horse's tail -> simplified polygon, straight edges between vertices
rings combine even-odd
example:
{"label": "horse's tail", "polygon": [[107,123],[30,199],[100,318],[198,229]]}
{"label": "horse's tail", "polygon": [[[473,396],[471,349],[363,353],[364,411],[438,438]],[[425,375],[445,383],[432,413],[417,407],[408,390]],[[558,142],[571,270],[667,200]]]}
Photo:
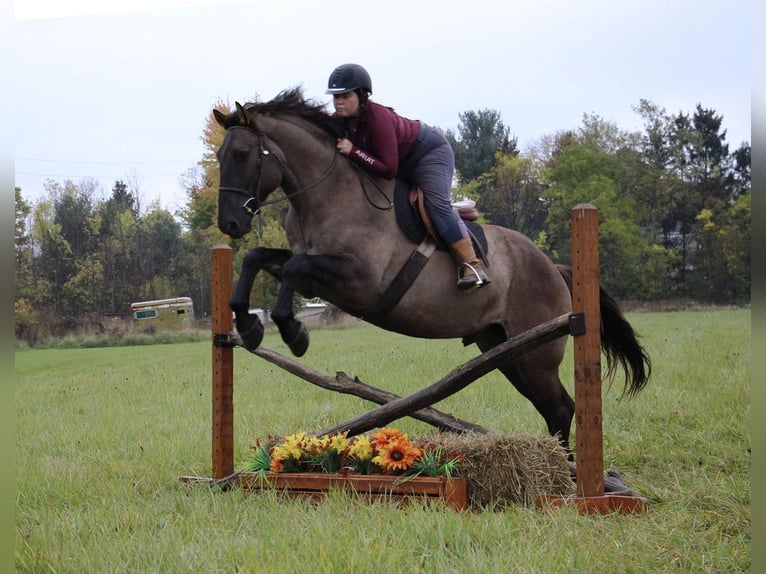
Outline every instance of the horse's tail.
{"label": "horse's tail", "polygon": [[[624,392],[631,396],[637,395],[647,383],[651,374],[651,360],[643,346],[638,342],[638,338],[633,328],[624,316],[620,307],[616,300],[599,285],[599,299],[601,319],[601,348],[606,358],[607,364],[606,376],[611,379],[618,364],[622,365],[626,375]],[[572,270],[570,266],[556,264],[571,293],[572,289]]]}

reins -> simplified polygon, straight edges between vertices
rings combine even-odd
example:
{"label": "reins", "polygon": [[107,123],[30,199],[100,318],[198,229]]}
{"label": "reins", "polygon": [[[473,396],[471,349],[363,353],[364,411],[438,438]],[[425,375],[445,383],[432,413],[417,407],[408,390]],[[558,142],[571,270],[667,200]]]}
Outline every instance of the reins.
{"label": "reins", "polygon": [[[389,199],[379,184],[368,174],[358,166],[349,160],[349,163],[356,172],[366,200],[372,207],[381,211],[390,211],[394,206],[392,199]],[[380,207],[373,202],[369,196],[363,178],[364,178],[371,182],[378,192],[386,201],[387,205],[384,207]]]}
{"label": "reins", "polygon": [[[274,155],[264,145],[264,140],[268,137],[265,133],[248,126],[231,126],[229,130],[238,129],[248,129],[258,136],[257,174],[252,187],[248,189],[229,186],[219,186],[219,192],[232,192],[247,196],[247,198],[241,207],[252,217],[259,213],[262,207],[283,202],[290,198],[314,188],[330,176],[337,164],[339,152],[335,149],[330,165],[316,181],[284,196],[260,202],[257,208],[253,209],[250,205],[251,202],[258,202],[258,197],[264,156]],[[381,211],[387,211],[393,209],[393,201],[386,194],[378,183],[364,171],[349,160],[349,164],[356,172],[366,200],[372,207]],[[376,205],[369,195],[364,179],[370,181],[386,202],[385,206]],[[287,168],[286,164],[277,156],[276,158],[283,170]]]}
{"label": "reins", "polygon": [[[234,126],[228,129],[242,128],[250,130],[258,136],[258,143],[259,151],[257,161],[257,175],[252,187],[253,191],[237,187],[225,186],[219,186],[219,192],[232,192],[247,196],[242,208],[252,217],[260,211],[261,207],[282,202],[288,200],[289,198],[302,193],[318,185],[328,177],[334,169],[337,163],[337,157],[339,154],[336,149],[330,165],[327,169],[316,181],[285,196],[261,202],[256,209],[252,209],[249,205],[251,201],[258,201],[258,195],[262,170],[263,156],[268,156],[273,154],[264,146],[264,139],[268,137],[265,133],[254,129],[248,126]],[[276,158],[283,170],[288,166],[277,156]]]}

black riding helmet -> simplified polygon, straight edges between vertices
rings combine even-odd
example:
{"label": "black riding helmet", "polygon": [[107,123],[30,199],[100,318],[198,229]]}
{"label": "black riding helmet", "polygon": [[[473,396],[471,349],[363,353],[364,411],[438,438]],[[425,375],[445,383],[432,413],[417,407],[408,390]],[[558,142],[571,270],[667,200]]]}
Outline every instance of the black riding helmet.
{"label": "black riding helmet", "polygon": [[370,75],[365,68],[357,64],[344,64],[335,68],[331,74],[328,81],[328,88],[325,94],[343,94],[357,90],[361,90],[369,94],[373,93]]}

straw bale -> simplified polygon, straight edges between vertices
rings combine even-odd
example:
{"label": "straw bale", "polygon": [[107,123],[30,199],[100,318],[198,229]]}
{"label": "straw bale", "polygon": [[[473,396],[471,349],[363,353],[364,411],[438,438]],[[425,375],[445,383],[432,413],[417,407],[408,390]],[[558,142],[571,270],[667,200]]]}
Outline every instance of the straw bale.
{"label": "straw bale", "polygon": [[575,492],[575,485],[571,478],[566,452],[555,437],[518,432],[502,433],[493,432],[488,434],[472,433],[459,434],[453,433],[440,433],[422,438],[442,445],[445,450],[459,452],[465,457],[460,465],[458,474],[466,478],[468,483],[469,504],[474,507],[500,510],[510,505],[532,505],[540,495],[567,495]]}

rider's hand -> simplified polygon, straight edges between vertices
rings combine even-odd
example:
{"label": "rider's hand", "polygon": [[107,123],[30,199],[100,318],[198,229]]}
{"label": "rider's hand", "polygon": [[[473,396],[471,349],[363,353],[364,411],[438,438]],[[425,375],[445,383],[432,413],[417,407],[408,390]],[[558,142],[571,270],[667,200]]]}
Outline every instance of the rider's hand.
{"label": "rider's hand", "polygon": [[352,149],[352,143],[349,139],[345,138],[338,138],[336,142],[336,149],[342,154],[348,156]]}

